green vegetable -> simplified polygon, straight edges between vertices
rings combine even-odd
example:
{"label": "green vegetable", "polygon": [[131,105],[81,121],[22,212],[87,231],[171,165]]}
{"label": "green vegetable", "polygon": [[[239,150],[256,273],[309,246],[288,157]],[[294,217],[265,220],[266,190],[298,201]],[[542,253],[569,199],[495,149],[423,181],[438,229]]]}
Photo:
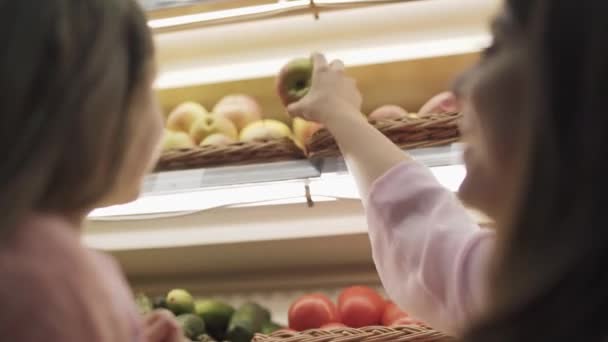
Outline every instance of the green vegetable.
{"label": "green vegetable", "polygon": [[259,305],[255,303],[247,303],[240,307],[233,315],[228,328],[227,339],[233,342],[250,342],[255,333],[261,332],[263,325],[270,321],[270,312]]}
{"label": "green vegetable", "polygon": [[283,328],[282,326],[276,323],[272,322],[268,322],[264,324],[263,324],[262,328],[261,333],[267,335],[271,334],[274,332]]}
{"label": "green vegetable", "polygon": [[172,311],[176,315],[187,313],[194,313],[194,300],[191,294],[185,290],[181,289],[174,289],[168,293],[166,300],[167,305],[168,309]]}
{"label": "green vegetable", "polygon": [[231,318],[235,311],[233,307],[221,301],[210,299],[201,299],[195,301],[194,310],[195,314],[202,318],[205,322],[209,334],[213,337],[219,340],[223,340],[225,337],[226,331]]}
{"label": "green vegetable", "polygon": [[185,336],[191,339],[197,338],[205,333],[205,324],[203,320],[199,317],[193,314],[183,314],[176,317],[177,322],[179,323],[183,331]]}

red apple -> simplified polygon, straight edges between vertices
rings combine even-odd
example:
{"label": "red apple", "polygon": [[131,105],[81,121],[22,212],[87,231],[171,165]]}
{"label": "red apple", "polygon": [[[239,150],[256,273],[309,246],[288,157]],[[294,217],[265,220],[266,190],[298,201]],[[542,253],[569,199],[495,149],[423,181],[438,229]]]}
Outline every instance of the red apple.
{"label": "red apple", "polygon": [[286,106],[294,102],[296,102],[307,94],[310,88],[313,69],[313,61],[309,58],[297,58],[287,63],[280,71],[276,83],[276,90],[284,106]]}
{"label": "red apple", "polygon": [[368,117],[369,119],[374,120],[395,120],[404,117],[408,115],[407,111],[401,107],[396,105],[383,105],[372,112]]}
{"label": "red apple", "polygon": [[213,109],[213,114],[219,117],[223,117],[233,122],[239,131],[249,124],[262,119],[262,110],[256,100],[250,96],[241,94],[227,95],[217,103]]}

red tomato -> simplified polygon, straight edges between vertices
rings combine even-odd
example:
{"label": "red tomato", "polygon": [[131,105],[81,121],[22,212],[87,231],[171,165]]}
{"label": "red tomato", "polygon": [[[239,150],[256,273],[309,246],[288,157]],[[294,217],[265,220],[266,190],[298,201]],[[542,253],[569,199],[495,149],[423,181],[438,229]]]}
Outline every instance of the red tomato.
{"label": "red tomato", "polygon": [[356,286],[345,289],[339,296],[338,305],[338,311],[343,323],[349,327],[358,328],[366,326],[378,325],[381,323],[382,317],[386,304],[385,300],[374,290],[368,287],[362,286]]}
{"label": "red tomato", "polygon": [[347,326],[341,323],[335,322],[327,324],[326,324],[321,327],[321,329],[325,329],[329,330],[333,329],[346,328]]}
{"label": "red tomato", "polygon": [[387,326],[391,326],[396,321],[402,318],[405,318],[409,316],[406,312],[402,311],[394,302],[388,301],[382,317],[382,325]]}
{"label": "red tomato", "polygon": [[322,294],[310,294],[302,297],[296,300],[291,306],[288,313],[289,327],[294,330],[300,331],[319,328],[324,325],[335,322],[339,322],[339,316],[335,305],[328,297]]}

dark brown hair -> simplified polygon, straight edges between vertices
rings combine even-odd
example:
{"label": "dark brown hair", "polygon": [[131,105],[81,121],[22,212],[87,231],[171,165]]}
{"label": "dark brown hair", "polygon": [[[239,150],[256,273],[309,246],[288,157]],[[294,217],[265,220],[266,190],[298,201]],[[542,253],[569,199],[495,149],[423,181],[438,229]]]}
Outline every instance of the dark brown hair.
{"label": "dark brown hair", "polygon": [[605,341],[608,337],[605,311],[608,306],[608,211],[606,207],[608,191],[608,47],[608,2],[591,0],[570,1],[564,0],[509,0],[508,8],[525,33],[525,47],[530,64],[528,69],[533,95],[525,117],[531,133],[520,203],[511,227],[507,227],[497,255],[489,293],[489,312],[464,340],[478,342],[519,341]]}
{"label": "dark brown hair", "polygon": [[130,106],[147,73],[153,52],[151,36],[143,13],[134,0],[0,0],[0,36],[3,45],[0,60],[0,144],[3,158],[0,164],[0,232],[7,232],[26,213],[33,210],[50,211],[76,211],[91,208],[109,191],[124,160],[132,116]]}

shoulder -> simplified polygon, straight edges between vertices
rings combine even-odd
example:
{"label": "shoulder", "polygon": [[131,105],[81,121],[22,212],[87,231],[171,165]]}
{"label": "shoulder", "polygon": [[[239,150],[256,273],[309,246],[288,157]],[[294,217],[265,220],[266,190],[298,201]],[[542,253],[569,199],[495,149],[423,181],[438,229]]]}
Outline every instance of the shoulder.
{"label": "shoulder", "polygon": [[11,240],[0,249],[0,276],[2,283],[0,290],[0,300],[3,304],[3,310],[0,310],[0,336],[9,337],[13,340],[77,341],[110,341],[120,329],[121,324],[111,303],[112,293],[99,272],[94,256],[80,244],[77,233],[60,221],[35,219],[27,222]]}

